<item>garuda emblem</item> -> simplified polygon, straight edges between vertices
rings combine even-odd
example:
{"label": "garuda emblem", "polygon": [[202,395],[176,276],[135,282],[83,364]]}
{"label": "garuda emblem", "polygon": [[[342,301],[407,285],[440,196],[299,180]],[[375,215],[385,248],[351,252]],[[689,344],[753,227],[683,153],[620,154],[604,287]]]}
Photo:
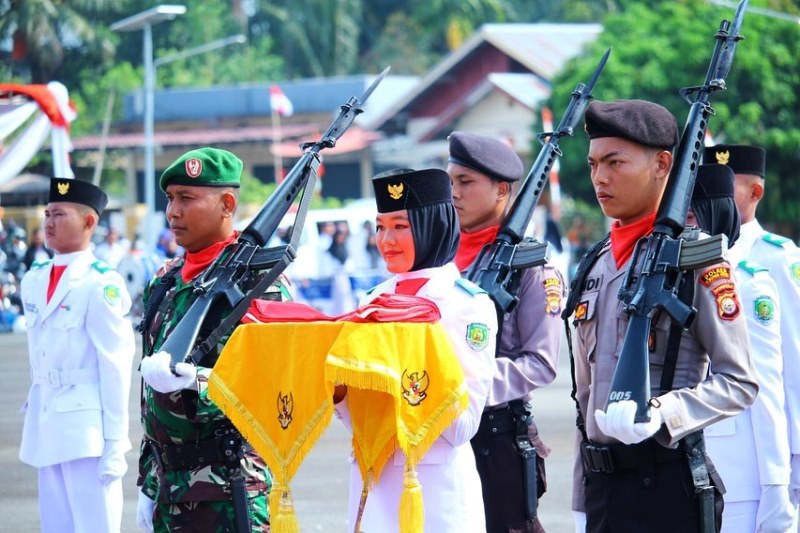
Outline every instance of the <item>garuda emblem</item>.
{"label": "garuda emblem", "polygon": [[395,185],[387,184],[387,190],[390,197],[395,200],[399,200],[403,195],[404,187],[403,183]]}
{"label": "garuda emblem", "polygon": [[292,421],[293,403],[293,397],[291,392],[283,396],[279,390],[277,401],[278,419],[282,429],[286,429]]}
{"label": "garuda emblem", "polygon": [[426,391],[429,386],[429,378],[426,371],[423,371],[421,377],[417,371],[409,374],[404,370],[401,381],[403,390],[403,397],[407,400],[410,405],[415,406],[421,403],[427,396]]}
{"label": "garuda emblem", "polygon": [[718,164],[725,165],[729,163],[730,154],[729,150],[725,150],[727,151],[719,151],[715,153],[715,157]]}
{"label": "garuda emblem", "polygon": [[57,189],[59,194],[61,195],[65,195],[68,193],[70,186],[69,182],[60,182],[58,183],[57,184]]}

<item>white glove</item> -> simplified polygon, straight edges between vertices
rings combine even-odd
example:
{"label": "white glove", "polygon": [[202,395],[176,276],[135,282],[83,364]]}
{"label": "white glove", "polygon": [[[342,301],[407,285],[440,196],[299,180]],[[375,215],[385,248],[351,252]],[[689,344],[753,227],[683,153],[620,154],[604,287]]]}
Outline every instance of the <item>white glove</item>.
{"label": "white glove", "polygon": [[138,500],[136,521],[137,527],[149,533],[154,533],[153,516],[156,503],[141,491],[139,491],[139,496]]}
{"label": "white glove", "polygon": [[789,495],[792,503],[796,508],[800,502],[800,454],[793,454],[791,457],[791,474],[789,488]]}
{"label": "white glove", "polygon": [[129,448],[127,440],[105,440],[103,451],[98,463],[98,475],[100,480],[103,485],[108,485],[113,481],[122,477],[127,470],[128,465],[125,457],[125,453]]}
{"label": "white glove", "polygon": [[587,518],[585,512],[577,511],[573,511],[573,514],[575,526],[575,533],[586,533],[586,526]]}
{"label": "white glove", "polygon": [[595,420],[602,433],[625,444],[635,444],[643,441],[655,434],[661,426],[663,420],[659,409],[651,406],[650,411],[651,418],[649,422],[641,423],[634,423],[634,418],[637,407],[636,403],[630,399],[609,404],[606,413],[599,409],[595,411]]}
{"label": "white glove", "polygon": [[171,356],[168,352],[160,351],[148,357],[145,357],[142,361],[140,369],[142,377],[147,384],[157,391],[163,393],[168,393],[187,388],[194,388],[196,381],[196,377],[197,371],[195,366],[187,363],[177,363],[175,366],[175,372],[179,375],[175,375],[170,368]]}
{"label": "white glove", "polygon": [[761,496],[756,517],[756,529],[757,533],[783,533],[789,531],[793,523],[794,508],[789,498],[789,491],[787,485],[762,485],[761,490]]}

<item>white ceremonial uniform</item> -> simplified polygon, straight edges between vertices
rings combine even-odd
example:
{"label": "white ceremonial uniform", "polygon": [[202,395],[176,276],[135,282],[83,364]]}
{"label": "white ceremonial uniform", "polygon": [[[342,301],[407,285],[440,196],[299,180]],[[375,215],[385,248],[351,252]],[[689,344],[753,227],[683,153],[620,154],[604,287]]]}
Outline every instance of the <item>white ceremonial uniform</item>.
{"label": "white ceremonial uniform", "polygon": [[738,242],[730,251],[730,262],[736,265],[734,273],[748,327],[748,334],[759,391],[754,403],[736,416],[720,421],[705,428],[706,448],[726,487],[725,505],[722,517],[722,533],[752,533],[757,531],[758,508],[764,486],[775,485],[788,493],[790,466],[788,427],[784,406],[783,361],[781,350],[781,316],[776,285],[766,268],[752,261],[743,260]]}
{"label": "white ceremonial uniform", "polygon": [[[425,515],[424,531],[434,533],[484,533],[486,528],[480,481],[470,440],[477,432],[492,380],[497,326],[495,307],[486,293],[466,280],[461,280],[457,267],[452,262],[442,266],[400,274],[375,287],[362,301],[362,305],[383,293],[394,293],[396,282],[414,278],[429,278],[428,282],[417,292],[417,296],[425,297],[437,305],[441,314],[440,322],[450,334],[457,357],[461,362],[468,391],[468,408],[434,443],[416,467],[424,501]],[[369,493],[361,524],[362,531],[369,533],[387,533],[399,531],[398,511],[404,480],[405,456],[399,449],[389,460],[378,481]],[[363,482],[358,465],[354,461],[351,467],[349,509],[349,521],[352,528],[356,521]],[[483,324],[489,328],[489,342],[479,350],[470,347],[466,339],[468,326],[475,323]],[[336,406],[337,415],[349,426],[349,415],[346,398]]]}
{"label": "white ceremonial uniform", "polygon": [[[778,289],[779,305],[782,314],[785,319],[781,321],[781,342],[783,358],[783,376],[786,399],[786,410],[789,427],[789,438],[791,455],[800,456],[800,328],[797,321],[800,316],[800,249],[791,240],[766,232],[760,225],[756,219],[741,226],[740,235],[736,245],[742,247],[744,256],[755,260],[767,268]],[[799,461],[794,457],[793,462]]]}
{"label": "white ceremonial uniform", "polygon": [[[132,303],[121,276],[96,259],[90,250],[68,254],[56,255],[53,261],[34,265],[22,280],[21,293],[27,326],[32,385],[23,409],[25,416],[20,454],[21,461],[39,469],[40,516],[43,531],[119,531],[121,523],[122,491],[121,478],[103,486],[98,475],[98,466],[106,441],[120,441],[125,449],[130,449],[128,405],[135,342],[131,323],[126,317]],[[67,266],[49,302],[45,299],[53,264]]]}

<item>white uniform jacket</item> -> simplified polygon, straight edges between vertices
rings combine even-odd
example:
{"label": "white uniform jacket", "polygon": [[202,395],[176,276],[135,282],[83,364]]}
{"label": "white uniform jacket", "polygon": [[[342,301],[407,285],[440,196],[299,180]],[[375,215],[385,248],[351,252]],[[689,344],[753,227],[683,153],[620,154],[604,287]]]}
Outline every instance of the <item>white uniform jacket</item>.
{"label": "white uniform jacket", "polygon": [[790,473],[790,461],[787,420],[784,410],[783,361],[781,354],[781,316],[776,285],[765,268],[753,262],[740,261],[734,271],[744,313],[747,320],[750,344],[759,390],[754,403],[740,414],[708,426],[704,431],[707,451],[721,476],[727,490],[724,498],[726,502],[760,501],[762,485],[788,485]]}
{"label": "white uniform jacket", "polygon": [[[425,532],[452,533],[486,532],[481,486],[470,441],[477,431],[489,393],[494,362],[497,327],[495,308],[488,295],[476,286],[461,278],[455,264],[449,263],[444,266],[400,274],[379,285],[364,298],[363,305],[383,293],[393,293],[398,280],[422,277],[430,279],[416,294],[437,303],[441,316],[440,322],[450,334],[455,352],[461,363],[469,395],[468,408],[435,442],[416,467],[425,505]],[[399,449],[389,461],[368,497],[361,527],[362,531],[369,533],[386,533],[399,531],[398,511],[404,476],[405,456]],[[355,524],[362,487],[362,480],[358,466],[354,461],[351,468],[349,516],[351,526]],[[483,324],[489,328],[488,343],[480,349],[470,347],[467,341],[468,325],[476,323]],[[349,426],[349,416],[346,399],[336,406],[337,415]]]}
{"label": "white uniform jacket", "polygon": [[736,243],[736,248],[741,247],[743,255],[756,261],[767,268],[778,289],[779,305],[782,315],[785,319],[781,321],[781,342],[783,358],[783,376],[786,395],[786,409],[789,426],[790,449],[793,455],[800,454],[800,328],[797,321],[800,316],[800,249],[789,239],[767,232],[754,220],[741,226],[740,236]]}
{"label": "white uniform jacket", "polygon": [[[90,250],[57,256],[52,261],[36,265],[22,278],[21,293],[27,326],[32,385],[27,398],[20,456],[22,461],[37,468],[87,457],[99,457],[102,453],[105,440],[127,440],[129,427],[128,403],[135,343],[131,323],[126,317],[132,303],[121,275],[96,259]],[[68,264],[48,304],[46,297],[53,262]]]}

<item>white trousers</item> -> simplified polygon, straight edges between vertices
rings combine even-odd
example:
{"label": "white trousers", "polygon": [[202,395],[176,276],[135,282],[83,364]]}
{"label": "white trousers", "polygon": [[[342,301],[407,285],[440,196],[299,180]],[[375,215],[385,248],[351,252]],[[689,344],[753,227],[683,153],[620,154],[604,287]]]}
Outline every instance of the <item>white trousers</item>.
{"label": "white trousers", "polygon": [[733,502],[725,501],[722,519],[721,533],[754,533],[756,530],[756,519],[759,501],[741,501]]}
{"label": "white trousers", "polygon": [[100,482],[98,474],[98,457],[75,460],[38,469],[38,490],[41,531],[47,533],[119,533],[121,527],[123,498],[122,489],[122,480],[118,479],[105,486]]}

